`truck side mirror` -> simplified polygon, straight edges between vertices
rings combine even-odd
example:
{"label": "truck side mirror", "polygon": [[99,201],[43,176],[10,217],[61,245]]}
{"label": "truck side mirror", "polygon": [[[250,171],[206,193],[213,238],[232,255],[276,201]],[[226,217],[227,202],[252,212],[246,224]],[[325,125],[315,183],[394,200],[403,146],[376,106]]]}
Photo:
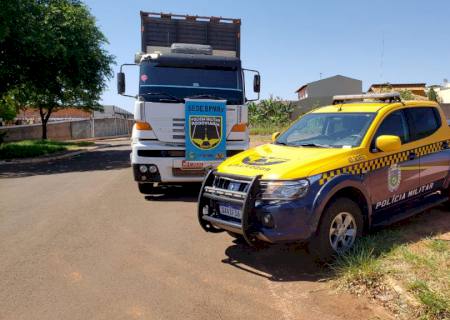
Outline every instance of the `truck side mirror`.
{"label": "truck side mirror", "polygon": [[118,94],[122,94],[121,95],[125,93],[125,73],[121,72],[118,72],[117,75],[117,90]]}
{"label": "truck side mirror", "polygon": [[259,74],[255,74],[254,77],[253,85],[253,89],[255,93],[259,93],[260,92],[260,88],[261,82],[260,76]]}

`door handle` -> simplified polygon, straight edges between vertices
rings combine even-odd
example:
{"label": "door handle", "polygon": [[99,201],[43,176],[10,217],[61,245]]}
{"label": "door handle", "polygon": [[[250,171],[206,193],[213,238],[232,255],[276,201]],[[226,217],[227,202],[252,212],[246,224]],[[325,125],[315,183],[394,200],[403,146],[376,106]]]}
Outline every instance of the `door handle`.
{"label": "door handle", "polygon": [[410,152],[409,155],[409,160],[414,160],[416,157],[417,156],[415,152]]}

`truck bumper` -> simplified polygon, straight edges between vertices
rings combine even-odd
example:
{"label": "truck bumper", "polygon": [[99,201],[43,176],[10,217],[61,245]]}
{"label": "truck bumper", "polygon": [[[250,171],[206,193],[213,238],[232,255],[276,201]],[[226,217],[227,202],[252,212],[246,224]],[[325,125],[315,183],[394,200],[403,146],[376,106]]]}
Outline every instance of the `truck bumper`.
{"label": "truck bumper", "polygon": [[[135,181],[142,183],[148,183],[152,182],[165,183],[202,182],[206,174],[211,168],[215,168],[220,162],[212,162],[202,169],[183,169],[181,166],[182,161],[185,160],[185,151],[184,146],[180,146],[169,144],[165,144],[155,140],[139,140],[132,143],[132,150],[130,157]],[[231,156],[247,149],[248,149],[248,142],[244,141],[227,141],[227,156]],[[147,169],[151,166],[156,166],[158,172],[151,174],[149,169],[143,174],[140,170],[140,165],[146,165]]]}
{"label": "truck bumper", "polygon": [[[248,244],[253,245],[259,240],[271,243],[283,243],[306,242],[314,233],[312,218],[314,213],[307,204],[308,200],[302,199],[287,201],[263,201],[258,199],[261,192],[260,178],[258,176],[253,178],[220,174],[211,170],[204,181],[200,193],[198,203],[198,221],[206,232],[220,232],[226,230],[243,235]],[[240,210],[240,219],[222,214],[220,206],[225,205],[231,205]],[[239,183],[239,191],[233,191],[226,187],[228,183]]]}

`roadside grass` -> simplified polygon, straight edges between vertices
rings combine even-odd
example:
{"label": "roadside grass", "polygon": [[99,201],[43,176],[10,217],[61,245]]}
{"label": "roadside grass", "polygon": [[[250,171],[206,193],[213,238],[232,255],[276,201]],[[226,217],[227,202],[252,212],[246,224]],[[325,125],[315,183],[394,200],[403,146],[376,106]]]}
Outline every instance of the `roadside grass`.
{"label": "roadside grass", "polygon": [[5,160],[23,158],[30,158],[64,151],[75,150],[79,149],[83,147],[90,146],[94,144],[93,142],[84,141],[78,142],[63,141],[41,140],[22,140],[24,141],[4,143],[0,145],[0,159]]}
{"label": "roadside grass", "polygon": [[397,315],[400,319],[420,319],[435,320],[450,319],[450,241],[440,239],[440,235],[431,235],[427,237],[411,240],[408,234],[411,230],[390,229],[378,232],[364,237],[356,243],[353,250],[336,258],[331,267],[335,275],[337,287],[358,295],[366,295],[378,301]]}

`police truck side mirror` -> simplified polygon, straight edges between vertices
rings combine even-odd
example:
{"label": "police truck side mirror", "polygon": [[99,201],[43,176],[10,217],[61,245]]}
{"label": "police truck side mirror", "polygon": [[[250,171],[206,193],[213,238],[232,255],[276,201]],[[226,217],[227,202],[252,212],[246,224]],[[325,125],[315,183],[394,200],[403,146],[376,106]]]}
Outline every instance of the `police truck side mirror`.
{"label": "police truck side mirror", "polygon": [[279,137],[280,133],[281,132],[276,132],[272,134],[271,138],[272,142],[275,142],[278,137]]}
{"label": "police truck side mirror", "polygon": [[260,91],[261,82],[259,81],[261,81],[260,76],[259,74],[255,74],[254,77],[253,85],[253,89],[255,93],[259,93]]}
{"label": "police truck side mirror", "polygon": [[121,95],[125,93],[125,74],[126,73],[120,72],[118,73],[117,74],[117,88],[118,94],[122,94]]}
{"label": "police truck side mirror", "polygon": [[398,136],[390,135],[382,135],[376,138],[375,144],[377,149],[382,151],[383,152],[392,152],[400,150],[401,146],[401,141],[399,137]]}

